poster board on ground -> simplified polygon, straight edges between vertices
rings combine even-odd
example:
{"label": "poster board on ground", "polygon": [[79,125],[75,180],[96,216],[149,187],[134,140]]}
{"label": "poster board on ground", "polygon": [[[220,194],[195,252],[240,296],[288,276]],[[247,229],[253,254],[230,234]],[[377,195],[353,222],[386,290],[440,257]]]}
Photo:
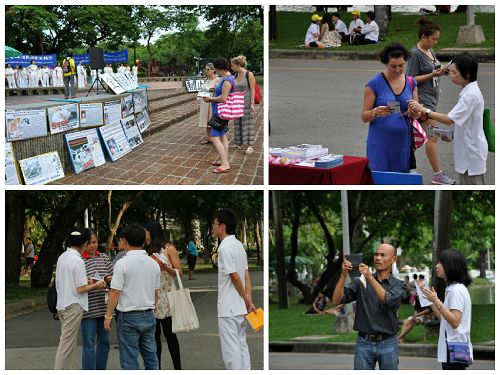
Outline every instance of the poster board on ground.
{"label": "poster board on ground", "polygon": [[50,152],[25,159],[19,161],[20,166],[26,185],[35,185],[46,184],[60,179],[64,177],[64,171],[57,151]]}
{"label": "poster board on ground", "polygon": [[5,185],[21,185],[21,179],[19,173],[15,156],[12,143],[6,141],[5,146]]}
{"label": "poster board on ground", "polygon": [[121,118],[121,99],[111,101],[107,102],[104,103],[104,124],[107,125],[118,122],[120,122]]}
{"label": "poster board on ground", "polygon": [[96,128],[94,128],[65,134],[65,139],[68,150],[74,171],[78,174],[86,170],[105,164],[105,159],[98,133]]}
{"label": "poster board on ground", "polygon": [[128,141],[122,126],[120,122],[115,122],[115,123],[103,126],[98,128],[102,138],[104,142],[105,147],[109,157],[113,161],[117,160],[126,154],[131,151]]}
{"label": "poster board on ground", "polygon": [[123,96],[121,103],[121,117],[122,119],[127,117],[133,114],[134,112],[133,96],[132,95],[128,95],[124,97]]}
{"label": "poster board on ground", "polygon": [[130,83],[133,88],[133,89],[137,89],[139,86],[138,82],[131,72],[130,71],[126,71],[123,73]]}
{"label": "poster board on ground", "polygon": [[101,82],[101,83],[105,84],[110,90],[116,94],[121,94],[126,91],[114,78],[114,77],[107,73],[103,73],[99,75]]}
{"label": "poster board on ground", "polygon": [[103,103],[82,103],[79,105],[80,127],[87,127],[100,126],[104,125],[103,112]]}
{"label": "poster board on ground", "polygon": [[120,85],[126,91],[132,90],[138,87],[138,84],[133,79],[131,75],[130,74],[130,79],[129,76],[125,73],[127,72],[123,72],[121,73],[114,73],[114,78]]}
{"label": "poster board on ground", "polygon": [[126,137],[127,137],[130,148],[133,149],[143,143],[143,140],[135,119],[133,115],[122,119],[121,121]]}
{"label": "poster board on ground", "polygon": [[203,90],[204,79],[191,79],[185,81],[187,91],[191,93],[196,92]]}
{"label": "poster board on ground", "polygon": [[49,127],[51,134],[55,134],[79,128],[79,123],[78,104],[76,103],[66,104],[66,105],[50,107],[47,109],[49,121]]}
{"label": "poster board on ground", "polygon": [[7,141],[14,141],[46,136],[48,132],[47,129],[47,114],[45,109],[32,109],[30,110],[7,110],[5,113],[6,135]]}
{"label": "poster board on ground", "polygon": [[135,113],[139,113],[143,111],[143,110],[147,108],[147,94],[146,90],[142,90],[132,93],[133,97],[134,111]]}
{"label": "poster board on ground", "polygon": [[150,124],[150,119],[147,111],[144,111],[136,115],[136,121],[140,132],[142,133],[147,129],[148,129],[151,123]]}

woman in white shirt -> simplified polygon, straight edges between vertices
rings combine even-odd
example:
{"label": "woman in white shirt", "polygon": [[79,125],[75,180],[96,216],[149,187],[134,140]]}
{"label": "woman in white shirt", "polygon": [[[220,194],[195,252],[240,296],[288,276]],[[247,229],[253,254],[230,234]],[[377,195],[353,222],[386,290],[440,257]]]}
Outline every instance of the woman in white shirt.
{"label": "woman in white shirt", "polygon": [[438,254],[438,262],[436,266],[436,271],[437,277],[444,279],[447,285],[445,292],[444,302],[440,301],[434,288],[430,289],[426,288],[422,288],[422,292],[429,301],[434,304],[430,306],[440,321],[440,328],[438,346],[437,360],[442,363],[442,370],[458,370],[468,368],[468,364],[456,363],[451,363],[447,347],[447,343],[469,343],[470,359],[472,363],[473,357],[473,350],[470,337],[471,323],[471,300],[467,288],[471,284],[472,280],[468,272],[464,255],[460,252],[455,250],[445,250]]}
{"label": "woman in white shirt", "polygon": [[[198,126],[202,128],[206,129],[207,134],[207,138],[200,143],[203,145],[211,144],[210,130],[210,126],[208,126],[208,122],[212,114],[210,105],[207,103],[200,96],[200,113]],[[215,87],[220,83],[220,79],[217,75],[213,63],[207,63],[205,67],[205,73],[206,79],[204,83],[201,91],[208,93],[215,93]]]}
{"label": "woman in white shirt", "polygon": [[462,53],[454,58],[449,69],[451,78],[454,83],[462,87],[457,103],[448,114],[438,113],[424,107],[416,101],[410,101],[410,108],[425,113],[429,118],[450,126],[455,124],[454,137],[454,159],[455,169],[459,176],[459,184],[474,185],[485,185],[486,164],[488,153],[488,145],[483,129],[483,122],[484,100],[477,83],[478,64],[474,57],[468,53]]}

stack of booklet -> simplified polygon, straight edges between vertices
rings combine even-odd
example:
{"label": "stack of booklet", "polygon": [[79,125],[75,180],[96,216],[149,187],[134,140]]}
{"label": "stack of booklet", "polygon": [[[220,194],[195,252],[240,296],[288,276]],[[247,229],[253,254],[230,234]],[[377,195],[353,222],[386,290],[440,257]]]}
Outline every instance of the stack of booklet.
{"label": "stack of booklet", "polygon": [[321,157],[318,158],[315,162],[315,167],[318,168],[332,168],[343,164],[343,155],[339,155],[329,154],[328,155]]}
{"label": "stack of booklet", "polygon": [[272,156],[277,157],[288,158],[286,159],[301,161],[327,155],[328,153],[328,149],[323,147],[320,145],[300,144],[302,145],[293,146],[285,148],[270,148],[268,153]]}

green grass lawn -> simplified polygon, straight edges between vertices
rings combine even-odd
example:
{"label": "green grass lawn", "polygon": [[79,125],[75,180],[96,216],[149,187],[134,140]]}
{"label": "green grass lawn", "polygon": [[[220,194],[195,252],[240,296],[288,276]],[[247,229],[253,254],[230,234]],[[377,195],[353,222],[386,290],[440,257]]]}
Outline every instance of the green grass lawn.
{"label": "green grass lawn", "polygon": [[7,303],[21,300],[28,299],[45,296],[47,295],[47,289],[36,289],[25,286],[13,286],[7,285],[5,291],[5,300]]}
{"label": "green grass lawn", "polygon": [[[459,27],[466,24],[466,13],[452,14],[445,14],[428,16],[433,20],[441,27],[441,37],[434,49],[437,51],[443,48],[466,47],[479,47],[488,48],[490,52],[494,52],[494,31],[495,15],[492,13],[476,13],[475,23],[482,26],[486,41],[479,45],[457,45],[456,40],[459,29]],[[327,50],[337,50],[354,51],[358,50],[369,51],[378,51],[384,46],[391,42],[399,42],[410,48],[415,45],[418,40],[416,20],[421,16],[416,14],[392,13],[392,19],[389,23],[389,33],[385,40],[376,45],[357,46],[343,45],[341,47]],[[296,49],[304,43],[305,34],[310,23],[310,13],[294,12],[277,12],[277,16],[278,40],[269,42],[270,49]],[[341,13],[342,19],[348,27],[351,20],[351,15],[347,13]]]}
{"label": "green grass lawn", "polygon": [[[269,317],[269,341],[285,341],[296,337],[321,335],[335,335],[334,329],[335,315],[305,315],[304,312],[308,309],[307,305],[298,304],[298,298],[289,298],[289,309],[285,310],[280,310],[277,304],[271,300],[269,307],[270,312]],[[495,326],[494,321],[495,317],[493,304],[487,305],[473,305],[472,310],[472,320],[471,339],[473,343],[477,343],[494,340]],[[422,343],[437,344],[438,335],[430,333],[424,342],[424,328],[420,326],[416,326],[406,337],[406,342],[411,343]],[[335,342],[354,342],[358,333],[352,333],[339,335],[332,338],[325,339],[320,341]],[[399,316],[400,320],[404,319],[412,315],[413,311],[413,306],[409,305],[402,305],[399,310]]]}

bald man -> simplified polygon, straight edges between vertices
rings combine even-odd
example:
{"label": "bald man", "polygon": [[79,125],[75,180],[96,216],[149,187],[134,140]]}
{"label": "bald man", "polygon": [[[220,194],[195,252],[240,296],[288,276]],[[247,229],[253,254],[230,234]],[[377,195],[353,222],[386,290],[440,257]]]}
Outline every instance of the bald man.
{"label": "bald man", "polygon": [[375,369],[377,362],[380,370],[397,370],[399,361],[398,356],[398,343],[397,334],[399,329],[397,315],[397,311],[402,301],[405,289],[405,283],[391,275],[392,266],[397,260],[396,248],[389,244],[381,244],[375,253],[374,258],[375,273],[371,274],[368,265],[362,263],[358,266],[361,277],[354,278],[348,286],[344,287],[348,275],[348,271],[352,269],[352,264],[344,258],[341,275],[333,293],[332,300],[333,304],[346,303],[356,301],[356,311],[354,325],[354,330],[358,331],[358,337],[356,343],[354,359],[354,370],[366,370]]}

